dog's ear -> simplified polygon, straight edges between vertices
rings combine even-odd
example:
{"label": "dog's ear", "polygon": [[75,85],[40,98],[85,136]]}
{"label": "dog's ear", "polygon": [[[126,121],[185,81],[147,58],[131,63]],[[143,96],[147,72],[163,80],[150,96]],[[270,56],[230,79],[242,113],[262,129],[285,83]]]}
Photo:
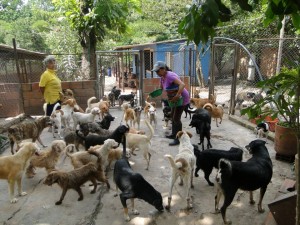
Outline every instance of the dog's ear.
{"label": "dog's ear", "polygon": [[178,139],[183,135],[183,131],[179,131],[176,135],[176,136]]}
{"label": "dog's ear", "polygon": [[190,138],[193,136],[189,131],[186,131],[186,132]]}

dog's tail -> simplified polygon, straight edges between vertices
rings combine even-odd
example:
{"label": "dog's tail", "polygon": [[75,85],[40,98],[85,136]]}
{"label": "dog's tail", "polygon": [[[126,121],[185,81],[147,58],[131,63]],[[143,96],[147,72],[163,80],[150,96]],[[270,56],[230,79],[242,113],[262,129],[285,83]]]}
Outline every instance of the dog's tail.
{"label": "dog's tail", "polygon": [[85,141],[86,137],[85,139],[85,136],[81,135],[79,132],[79,130],[76,130],[75,132],[77,136]]}
{"label": "dog's tail", "polygon": [[94,150],[90,150],[89,148],[88,153],[97,157],[97,162],[98,170],[99,170],[101,166],[101,162],[102,158],[100,154],[96,151]]}
{"label": "dog's tail", "polygon": [[232,173],[232,166],[230,161],[226,159],[222,158],[219,161],[219,170],[221,174],[227,176],[227,177],[231,177]]}
{"label": "dog's tail", "polygon": [[206,109],[211,112],[213,109],[213,105],[211,103],[207,103],[202,107],[205,109]]}
{"label": "dog's tail", "polygon": [[52,116],[56,113],[55,112],[60,105],[60,103],[56,103],[53,108],[53,110],[51,114],[51,117],[54,117]]}
{"label": "dog's tail", "polygon": [[61,157],[62,159],[60,163],[58,163],[58,167],[61,168],[63,166],[67,156],[70,157],[73,155],[70,153],[74,152],[75,146],[74,144],[70,144],[65,147]]}
{"label": "dog's tail", "polygon": [[87,100],[87,104],[88,108],[92,109],[91,108],[91,102],[96,99],[96,97],[92,97]]}
{"label": "dog's tail", "polygon": [[183,170],[184,166],[185,168],[187,163],[184,159],[180,160],[179,160],[175,162],[173,157],[170,155],[165,155],[166,159],[167,157],[169,161],[172,168],[178,170]]}
{"label": "dog's tail", "polygon": [[145,120],[145,122],[148,127],[150,131],[149,137],[148,135],[147,137],[149,142],[151,140],[154,134],[154,130],[152,126],[151,125],[148,120]]}

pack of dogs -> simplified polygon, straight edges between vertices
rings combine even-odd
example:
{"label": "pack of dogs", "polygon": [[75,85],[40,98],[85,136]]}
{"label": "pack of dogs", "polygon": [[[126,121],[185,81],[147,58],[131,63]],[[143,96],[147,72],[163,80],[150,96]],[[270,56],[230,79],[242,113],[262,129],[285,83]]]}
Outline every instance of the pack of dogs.
{"label": "pack of dogs", "polygon": [[[157,124],[156,103],[146,99],[144,107],[135,105],[135,93],[123,94],[114,86],[108,96],[94,103],[95,97],[88,98],[87,107],[84,112],[78,105],[71,90],[66,90],[61,95],[62,107],[59,111],[56,104],[50,117],[46,116],[35,118],[28,116],[19,124],[11,126],[8,130],[8,134],[12,155],[0,157],[0,179],[8,180],[10,202],[15,204],[18,200],[14,193],[14,184],[18,183],[18,195],[23,196],[27,194],[22,189],[22,174],[33,179],[39,168],[44,168],[47,174],[43,183],[49,186],[56,184],[61,188],[62,192],[55,205],[61,205],[69,189],[73,189],[79,194],[78,201],[84,200],[82,185],[90,181],[93,187],[90,193],[96,193],[98,182],[105,184],[108,190],[111,190],[107,175],[114,161],[113,178],[118,196],[118,190],[122,191],[119,195],[122,206],[125,222],[130,220],[127,204],[127,200],[131,199],[132,214],[138,215],[139,211],[135,207],[134,200],[138,198],[150,204],[159,212],[171,209],[172,194],[176,180],[180,179],[179,185],[183,185],[185,203],[185,209],[189,210],[193,208],[191,193],[194,177],[199,177],[198,173],[201,169],[209,186],[216,186],[217,190],[215,198],[215,211],[221,214],[225,225],[232,222],[226,218],[226,210],[231,204],[238,189],[250,191],[250,203],[254,204],[252,191],[260,189],[260,196],[258,204],[258,211],[263,212],[262,201],[273,172],[271,159],[262,137],[268,135],[269,130],[268,123],[263,122],[257,125],[254,131],[259,139],[252,141],[245,147],[253,157],[243,162],[243,154],[245,150],[233,146],[228,150],[212,148],[211,139],[211,118],[215,119],[217,128],[221,123],[224,115],[223,105],[216,105],[216,95],[211,95],[208,99],[191,98],[190,104],[185,106],[184,111],[190,120],[189,127],[195,128],[201,139],[198,145],[193,144],[191,139],[192,135],[189,131],[183,130],[178,132],[176,137],[179,141],[178,151],[174,156],[170,154],[165,155],[171,171],[168,192],[167,205],[163,205],[162,194],[139,173],[134,171],[129,162],[129,158],[136,154],[136,149],[142,150],[146,165],[146,170],[150,169],[151,149],[151,144]],[[123,111],[124,125],[120,124],[116,129],[110,130],[111,123],[115,122],[115,117],[110,114],[109,108],[115,105],[117,99]],[[164,127],[168,127],[172,120],[171,115],[172,109],[169,105],[167,100],[161,99]],[[54,140],[49,147],[45,146],[40,138],[42,131],[51,125],[53,137],[64,140]],[[260,99],[256,94],[247,93],[237,95],[237,104],[241,104],[246,99]],[[60,158],[62,165],[68,157],[74,169],[67,172],[57,168]],[[141,114],[144,109],[145,125],[149,128],[148,134],[140,130]],[[209,179],[214,167],[217,171],[214,183]],[[42,152],[35,142],[36,140],[45,148]],[[219,200],[224,196],[223,205],[219,209]],[[73,127],[69,122],[73,120]],[[17,146],[16,151],[14,147],[15,142]],[[80,147],[85,150],[80,152]],[[121,143],[123,148],[118,147]]]}

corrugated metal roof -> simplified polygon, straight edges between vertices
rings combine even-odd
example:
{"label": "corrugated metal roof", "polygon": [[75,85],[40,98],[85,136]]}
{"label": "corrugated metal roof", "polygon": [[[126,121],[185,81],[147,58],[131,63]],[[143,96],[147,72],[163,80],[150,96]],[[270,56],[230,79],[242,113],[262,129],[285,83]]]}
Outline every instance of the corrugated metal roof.
{"label": "corrugated metal roof", "polygon": [[[44,53],[38,52],[33,51],[20,48],[17,48],[17,52],[20,53],[30,55],[41,56],[45,57],[44,56],[48,54]],[[14,52],[14,48],[8,45],[2,44],[0,44],[0,52]]]}

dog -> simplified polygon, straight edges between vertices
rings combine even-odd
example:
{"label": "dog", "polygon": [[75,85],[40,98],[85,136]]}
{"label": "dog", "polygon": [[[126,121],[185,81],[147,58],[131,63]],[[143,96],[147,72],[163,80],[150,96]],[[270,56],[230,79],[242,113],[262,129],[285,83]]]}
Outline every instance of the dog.
{"label": "dog", "polygon": [[[78,201],[83,200],[83,194],[80,186],[90,180],[94,184],[94,188],[91,192],[92,194],[96,192],[97,186],[96,180],[107,184],[107,189],[110,189],[110,184],[105,176],[101,166],[97,166],[93,163],[89,163],[81,167],[73,170],[69,172],[57,171],[53,171],[49,173],[43,183],[46,185],[50,186],[56,182],[62,189],[62,193],[60,199],[54,204],[59,206],[62,202],[66,194],[69,189],[74,189],[79,195]],[[99,161],[101,160],[99,155]]]}
{"label": "dog", "polygon": [[162,105],[163,117],[164,124],[163,127],[166,128],[168,127],[169,123],[169,121],[172,121],[171,111],[171,107],[169,105],[168,100],[164,99],[161,100]]}
{"label": "dog", "polygon": [[91,152],[97,152],[101,157],[101,161],[100,163],[104,171],[108,163],[108,157],[110,150],[117,147],[119,143],[112,139],[107,139],[102,146],[98,145],[96,146],[90,147],[88,151],[80,152],[78,152],[71,154],[67,152],[66,153],[67,156],[70,157],[71,161],[72,164],[75,169],[87,164],[87,163],[92,162],[96,165],[97,161],[97,157],[89,152],[93,151]]}
{"label": "dog", "polygon": [[[112,162],[113,162],[122,158],[123,156],[123,149],[119,148],[114,148],[110,150],[108,154],[107,162],[108,162],[106,169],[107,171],[111,170],[111,166]],[[126,149],[125,158],[128,160],[131,156],[130,149]]]}
{"label": "dog", "polygon": [[168,198],[168,203],[166,207],[167,210],[170,210],[170,206],[172,198],[172,192],[174,184],[179,176],[180,178],[180,185],[184,184],[185,196],[187,203],[186,209],[190,209],[193,207],[191,202],[190,195],[190,188],[193,188],[193,176],[196,159],[194,155],[193,149],[193,145],[191,144],[191,140],[192,134],[186,131],[179,131],[176,136],[180,140],[179,150],[178,154],[175,156],[175,160],[171,155],[164,155],[168,159],[172,168],[172,175],[170,179],[169,193]]}
{"label": "dog", "polygon": [[185,118],[187,118],[188,113],[190,118],[191,120],[192,114],[194,114],[196,110],[196,108],[192,108],[190,105],[190,103],[186,105],[185,104],[184,110],[185,114]]}
{"label": "dog", "polygon": [[132,211],[134,215],[138,215],[139,213],[134,207],[134,199],[137,198],[141,199],[147,202],[153,206],[159,211],[161,212],[164,210],[163,205],[162,195],[149,183],[144,179],[142,175],[133,171],[127,159],[123,158],[116,161],[114,168],[114,173],[113,178],[117,188],[116,189],[120,189],[122,193],[120,195],[120,199],[123,207],[124,213],[124,218],[126,222],[130,221],[130,218],[128,214],[128,208],[126,202],[127,199],[131,199]]}
{"label": "dog", "polygon": [[150,132],[149,136],[145,135],[128,133],[124,134],[126,135],[126,146],[131,150],[131,154],[135,155],[134,151],[137,147],[138,148],[141,150],[143,150],[143,155],[147,163],[146,171],[147,170],[148,170],[150,162],[151,157],[150,150],[151,140],[154,134],[154,132],[153,128],[150,123],[146,120],[145,121],[145,122],[148,127],[150,131]]}
{"label": "dog", "polygon": [[65,142],[62,140],[56,140],[54,141],[53,141],[50,148],[44,151],[42,151],[37,157],[36,155],[31,158],[29,166],[27,167],[26,174],[27,178],[31,178],[34,177],[35,173],[35,169],[36,167],[45,168],[48,174],[53,170],[55,169],[55,166],[62,152],[65,150],[66,146]]}
{"label": "dog", "polygon": [[108,139],[113,139],[119,143],[121,143],[123,139],[123,136],[129,131],[129,127],[124,125],[121,125],[115,129],[111,135],[106,136],[102,136],[95,134],[90,134],[85,137],[83,135],[79,134],[79,132],[77,129],[76,133],[79,137],[85,141],[85,149],[87,150],[92,146],[104,144],[104,141]]}
{"label": "dog", "polygon": [[90,113],[92,109],[92,108],[99,107],[99,102],[95,103],[93,103],[91,102],[97,99],[94,95],[93,97],[90,97],[87,101],[87,107],[85,111],[86,113]]}
{"label": "dog", "polygon": [[[254,190],[260,189],[260,196],[258,204],[258,212],[262,213],[264,210],[262,207],[262,201],[268,185],[271,180],[273,172],[273,167],[272,162],[269,155],[268,150],[265,145],[265,141],[257,139],[258,140],[251,141],[246,147],[250,154],[252,154],[252,158],[245,162],[234,161],[230,161],[226,159],[221,159],[219,162],[219,169],[216,177],[216,181],[218,189],[215,198],[215,208],[216,212],[221,212],[224,224],[231,224],[231,221],[226,219],[226,211],[227,207],[231,204],[238,189],[241,189],[246,191],[250,191],[250,204],[254,204],[253,195]],[[219,211],[219,202],[222,195],[224,195],[224,201],[223,205]]]}
{"label": "dog", "polygon": [[154,123],[154,127],[156,130],[157,125],[157,121],[156,108],[152,105],[151,105],[148,111],[149,116],[148,116],[151,126],[153,122]]}
{"label": "dog", "polygon": [[108,95],[108,100],[110,103],[110,104],[112,107],[115,106],[115,96],[113,92],[110,92]]}
{"label": "dog", "polygon": [[107,114],[109,114],[109,110],[110,104],[108,101],[100,101],[99,104],[99,106],[101,118],[103,121],[104,116]]}
{"label": "dog", "polygon": [[30,142],[24,142],[26,143],[21,143],[20,149],[17,153],[13,155],[5,156],[0,157],[0,179],[6,179],[9,185],[9,190],[10,202],[15,204],[18,200],[15,196],[14,194],[15,184],[17,181],[18,189],[18,195],[21,196],[27,195],[27,193],[22,191],[22,178],[24,173],[30,162],[31,157],[35,154],[39,154],[39,149],[37,145],[37,144]]}
{"label": "dog", "polygon": [[145,103],[144,110],[144,116],[145,118],[149,118],[149,110],[152,105],[155,109],[156,107],[156,103],[154,102],[150,102],[150,96],[147,96]]}
{"label": "dog", "polygon": [[254,131],[256,135],[256,137],[261,138],[265,137],[267,139],[269,131],[269,124],[266,122],[260,122],[262,123],[258,123],[254,130]]}
{"label": "dog", "polygon": [[135,113],[134,109],[130,108],[129,104],[127,103],[123,103],[121,107],[124,111],[124,118],[126,125],[128,125],[129,127],[128,120],[130,123],[130,127],[135,127],[136,116]]}
{"label": "dog", "polygon": [[8,131],[8,136],[10,143],[11,149],[11,153],[14,154],[14,143],[18,144],[17,145],[17,149],[21,148],[20,147],[19,144],[22,140],[27,139],[32,139],[32,142],[38,141],[43,147],[47,147],[41,142],[40,136],[44,128],[48,127],[50,124],[50,117],[48,116],[43,116],[36,119],[33,118],[29,116],[19,124],[12,125],[7,131]]}
{"label": "dog", "polygon": [[76,130],[77,124],[87,123],[92,122],[94,122],[96,116],[99,115],[99,108],[95,107],[96,108],[92,108],[90,113],[84,113],[76,112],[72,112],[72,116],[74,123],[74,130]]}
{"label": "dog", "polygon": [[218,127],[219,126],[218,123],[218,119],[219,117],[220,121],[219,123],[221,124],[224,112],[223,106],[221,105],[217,105],[217,106],[210,104],[212,103],[207,103],[202,107],[205,109],[209,111],[211,115],[212,118],[215,118],[216,122],[216,126]]}
{"label": "dog", "polygon": [[130,103],[130,104],[133,108],[132,103],[134,103],[135,93],[133,92],[129,93],[131,94],[127,94],[119,95],[118,99],[120,108],[124,102],[125,101],[131,102]]}
{"label": "dog", "polygon": [[135,113],[136,117],[136,122],[138,126],[138,130],[140,130],[140,126],[141,116],[141,111],[144,109],[140,106],[138,106],[134,108]]}
{"label": "dog", "polygon": [[191,98],[190,101],[190,106],[194,108],[195,106],[198,110],[199,108],[203,108],[203,106],[207,103],[215,104],[216,100],[216,94],[212,95],[211,93],[210,98]]}
{"label": "dog", "polygon": [[261,95],[261,91],[260,93],[256,93],[247,91],[242,91],[238,93],[235,100],[235,109],[241,109],[242,105],[244,101],[250,101],[254,103],[256,103],[262,99],[264,97]]}
{"label": "dog", "polygon": [[111,122],[115,120],[115,116],[114,118],[111,114],[108,114],[110,113],[106,114],[100,122],[96,121],[98,122],[95,122],[99,124],[101,128],[108,130],[110,128]]}
{"label": "dog", "polygon": [[201,109],[197,109],[195,113],[192,117],[192,119],[189,125],[189,126],[197,128],[196,129],[196,133],[199,134],[200,134],[200,142],[197,144],[202,145],[202,150],[204,150],[204,139],[206,136],[207,142],[207,148],[212,148],[212,146],[210,140],[211,121],[211,117],[209,113],[206,109],[200,108]]}
{"label": "dog", "polygon": [[84,111],[77,105],[75,98],[72,98],[62,102],[60,113],[61,111],[61,122],[64,127],[64,131],[68,130],[67,129],[71,130],[71,126],[72,114],[73,111],[82,112]]}
{"label": "dog", "polygon": [[116,86],[114,86],[108,96],[110,103],[111,101],[111,106],[115,106],[115,100],[118,99],[121,93],[121,91],[119,88],[118,90]]}
{"label": "dog", "polygon": [[230,160],[238,161],[242,161],[243,155],[243,150],[238,148],[232,147],[228,150],[208,149],[204,151],[199,150],[197,145],[193,145],[194,149],[194,154],[196,157],[196,162],[195,177],[199,177],[198,172],[200,169],[203,170],[205,179],[207,181],[210,186],[214,186],[214,182],[213,184],[209,179],[209,177],[214,167],[218,169],[219,164],[219,160],[222,158]]}
{"label": "dog", "polygon": [[64,138],[61,135],[62,118],[62,117],[64,114],[64,112],[60,109],[57,110],[58,107],[60,107],[60,103],[56,103],[54,106],[53,110],[50,116],[50,119],[52,123],[52,134],[53,138],[56,138],[55,133],[55,128],[57,128],[57,131],[56,129],[59,138]]}
{"label": "dog", "polygon": [[72,90],[70,89],[63,89],[62,92],[59,93],[60,97],[60,101],[62,102],[62,106],[68,104],[70,104],[70,101],[67,100],[72,100],[71,103],[72,101],[71,105],[72,104],[74,108],[74,111],[78,112],[82,112],[82,113],[84,112],[82,108],[78,105],[74,96],[74,94]]}

